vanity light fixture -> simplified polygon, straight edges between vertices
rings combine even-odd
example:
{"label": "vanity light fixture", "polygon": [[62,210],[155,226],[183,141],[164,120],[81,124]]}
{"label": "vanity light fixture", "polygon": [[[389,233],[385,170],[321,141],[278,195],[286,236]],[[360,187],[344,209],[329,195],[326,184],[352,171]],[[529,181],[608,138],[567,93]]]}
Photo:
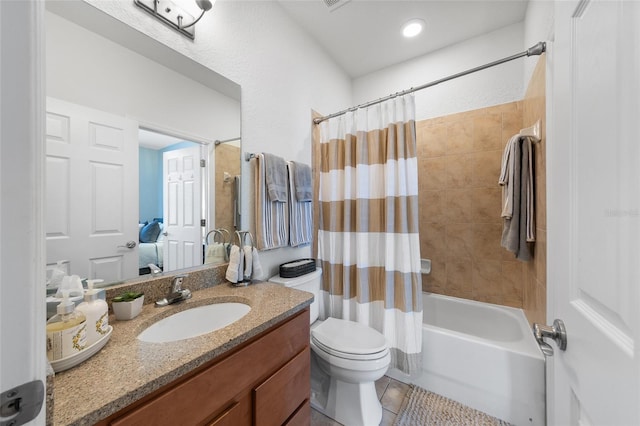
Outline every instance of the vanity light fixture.
{"label": "vanity light fixture", "polygon": [[194,26],[203,16],[207,11],[211,9],[216,0],[195,0],[195,2],[202,11],[199,17],[195,18],[190,14],[170,0],[134,0],[135,4],[170,27],[193,40],[195,37],[195,30]]}
{"label": "vanity light fixture", "polygon": [[403,25],[402,30],[403,36],[407,38],[411,38],[416,36],[421,33],[425,25],[425,21],[421,19],[412,19],[407,22]]}

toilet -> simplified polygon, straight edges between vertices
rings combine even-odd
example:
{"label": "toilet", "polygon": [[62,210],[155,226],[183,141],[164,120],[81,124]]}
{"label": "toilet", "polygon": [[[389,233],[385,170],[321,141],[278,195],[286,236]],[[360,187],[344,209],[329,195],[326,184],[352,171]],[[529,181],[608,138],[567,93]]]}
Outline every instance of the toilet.
{"label": "toilet", "polygon": [[315,271],[295,278],[283,278],[278,275],[269,279],[270,282],[313,293],[315,298],[310,307],[311,336],[310,340],[311,354],[311,403],[312,407],[346,426],[369,425],[379,425],[382,417],[382,408],[376,393],[375,382],[385,374],[390,364],[390,352],[385,337],[376,330],[355,322],[334,318],[329,318],[323,321],[318,320],[322,270],[316,269]]}

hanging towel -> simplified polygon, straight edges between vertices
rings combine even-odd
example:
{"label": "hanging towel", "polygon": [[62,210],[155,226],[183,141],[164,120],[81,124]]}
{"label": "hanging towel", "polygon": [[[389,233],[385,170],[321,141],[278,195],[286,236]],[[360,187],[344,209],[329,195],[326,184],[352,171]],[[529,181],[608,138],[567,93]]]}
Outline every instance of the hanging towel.
{"label": "hanging towel", "polygon": [[243,248],[244,263],[243,280],[251,280],[252,276],[253,265],[252,252],[252,246],[246,245]]}
{"label": "hanging towel", "polygon": [[313,228],[313,202],[301,202],[297,198],[297,192],[294,188],[295,175],[295,171],[301,163],[294,164],[292,161],[287,164],[289,175],[289,245],[293,247],[303,246],[311,243]]}
{"label": "hanging towel", "polygon": [[[501,246],[515,254],[517,259],[527,261],[531,259],[531,254],[528,242],[535,241],[534,227],[533,170],[532,148],[531,139],[513,136],[504,151],[510,150],[503,158],[508,157],[505,173],[501,173],[501,183],[504,175],[507,179],[502,183],[505,200],[502,207],[511,206],[510,216],[503,211],[503,228]],[[516,137],[513,148],[508,147]]]}
{"label": "hanging towel", "polygon": [[253,161],[255,202],[254,205],[254,231],[256,247],[260,250],[270,249],[284,247],[289,244],[289,209],[287,203],[275,202],[270,201],[267,192],[264,159],[264,154],[257,154]]}
{"label": "hanging towel", "polygon": [[252,250],[252,261],[253,277],[254,279],[259,280],[263,278],[263,271],[259,258],[257,249],[254,247]]}
{"label": "hanging towel", "polygon": [[225,244],[221,243],[213,243],[208,245],[205,257],[205,264],[218,264],[226,262],[227,257]]}
{"label": "hanging towel", "polygon": [[264,157],[266,182],[268,195],[271,202],[287,202],[287,176],[286,163],[283,158],[271,154],[263,153]]}
{"label": "hanging towel", "polygon": [[293,177],[293,186],[295,189],[295,196],[298,202],[311,202],[313,194],[311,176],[311,167],[305,164],[291,161],[290,163],[290,167],[294,172],[288,176]]}
{"label": "hanging towel", "polygon": [[511,218],[513,214],[513,184],[515,163],[516,149],[517,145],[519,149],[520,135],[514,135],[508,141],[503,154],[501,168],[501,173],[498,182],[502,187],[502,211],[501,216],[504,218]]}
{"label": "hanging towel", "polygon": [[225,277],[229,281],[233,283],[237,283],[243,280],[243,256],[241,255],[240,248],[236,245],[232,245],[229,258],[229,262]]}

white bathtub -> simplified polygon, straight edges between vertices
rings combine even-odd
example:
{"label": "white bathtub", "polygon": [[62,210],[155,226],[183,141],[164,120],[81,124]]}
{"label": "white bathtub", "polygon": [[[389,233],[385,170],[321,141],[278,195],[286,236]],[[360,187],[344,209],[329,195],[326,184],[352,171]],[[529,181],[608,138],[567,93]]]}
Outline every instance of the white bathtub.
{"label": "white bathtub", "polygon": [[409,377],[397,371],[391,370],[387,374],[404,382],[410,382],[516,425],[545,425],[545,360],[534,338],[523,311],[518,309],[428,293],[423,293],[424,312],[423,329],[423,371],[418,375]]}

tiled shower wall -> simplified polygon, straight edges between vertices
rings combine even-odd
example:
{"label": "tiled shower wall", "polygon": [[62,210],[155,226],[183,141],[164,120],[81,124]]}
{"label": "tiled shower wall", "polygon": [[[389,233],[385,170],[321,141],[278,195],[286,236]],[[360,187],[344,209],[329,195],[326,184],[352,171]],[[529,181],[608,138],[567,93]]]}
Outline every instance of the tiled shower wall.
{"label": "tiled shower wall", "polygon": [[[215,149],[215,222],[216,228],[223,228],[231,232],[235,230],[233,223],[233,192],[234,186],[233,177],[240,174],[240,148],[230,144],[220,144]],[[230,177],[230,181],[224,183],[224,172],[228,173]]]}
{"label": "tiled shower wall", "polygon": [[432,260],[431,274],[423,276],[423,289],[426,291],[521,308],[525,308],[530,321],[538,321],[545,311],[546,223],[544,215],[545,204],[544,140],[535,146],[537,229],[538,237],[532,262],[521,262],[500,246],[502,228],[501,211],[501,189],[498,184],[503,149],[508,139],[522,128],[540,119],[544,122],[544,58],[529,86],[525,100],[417,122],[417,135],[419,170],[421,255]]}
{"label": "tiled shower wall", "polygon": [[546,108],[545,76],[546,58],[544,53],[539,59],[527,89],[523,104],[523,121],[527,126],[539,119],[541,120],[542,140],[536,145],[534,162],[536,168],[535,185],[534,183],[536,210],[536,240],[534,248],[534,260],[525,264],[524,291],[523,308],[530,322],[537,322],[546,325],[546,294],[547,290],[546,267],[547,240],[546,209],[547,205],[546,200]]}

